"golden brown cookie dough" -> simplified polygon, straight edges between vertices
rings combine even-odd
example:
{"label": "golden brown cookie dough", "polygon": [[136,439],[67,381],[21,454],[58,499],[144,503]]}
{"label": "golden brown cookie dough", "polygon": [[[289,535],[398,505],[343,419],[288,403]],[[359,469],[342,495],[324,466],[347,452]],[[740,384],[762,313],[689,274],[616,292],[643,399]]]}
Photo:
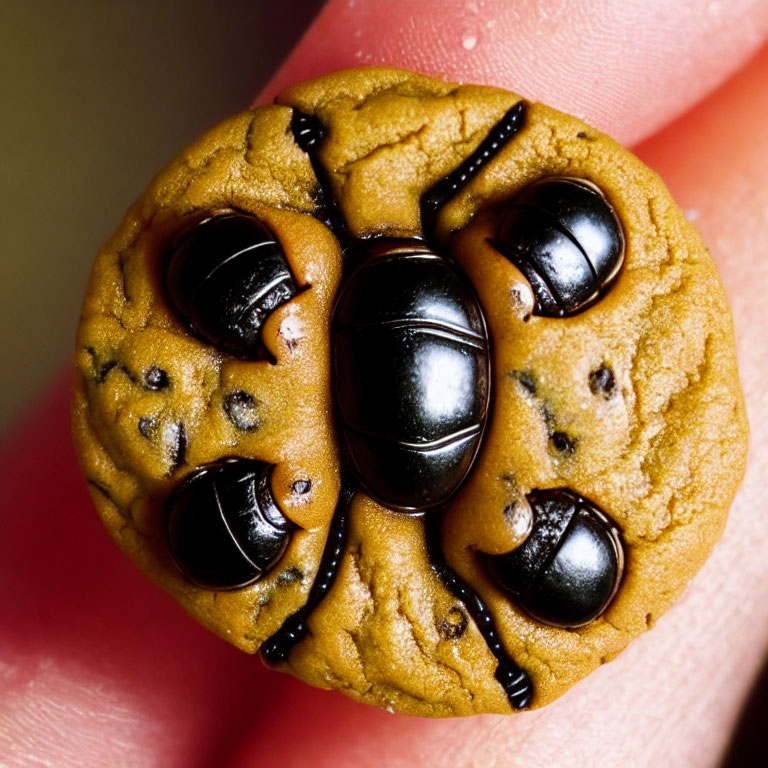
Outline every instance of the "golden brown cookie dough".
{"label": "golden brown cookie dough", "polygon": [[[367,68],[342,72],[295,86],[271,105],[235,116],[203,136],[155,179],[97,258],[81,315],[73,412],[74,435],[95,504],[113,538],[150,577],[173,594],[196,619],[251,654],[305,603],[316,574],[339,494],[341,454],[334,414],[331,367],[331,317],[342,274],[342,247],[321,217],[317,176],[290,130],[293,109],[319,118],[327,133],[318,155],[352,237],[419,237],[419,196],[466,160],[520,96],[496,88],[448,84],[403,71]],[[441,247],[468,276],[481,301],[491,339],[492,406],[480,454],[467,480],[442,515],[440,544],[446,561],[487,603],[508,654],[532,677],[535,707],[544,705],[620,651],[678,598],[715,543],[745,466],[747,427],[736,367],[731,319],[712,259],[658,177],[618,144],[576,119],[539,104],[528,104],[525,125],[439,213]],[[494,675],[496,661],[467,611],[430,565],[422,517],[392,512],[359,492],[352,503],[341,565],[331,591],[309,617],[310,635],[295,647],[283,668],[311,683],[390,710],[426,717],[514,711]],[[491,580],[481,553],[508,553],[528,531],[505,513],[534,489],[568,488],[597,504],[620,528],[627,565],[618,592],[604,615],[577,630],[552,627],[530,618]],[[164,271],[169,251],[179,235],[207,217],[231,210],[252,213],[275,233],[301,291],[269,316],[262,337],[270,359],[246,360],[224,354],[192,333],[165,295]],[[530,290],[520,272],[492,246],[504,204],[531,181],[549,176],[586,179],[600,187],[621,220],[626,248],[621,274],[602,300],[567,319],[530,315]],[[259,581],[239,590],[196,588],[175,567],[166,546],[164,504],[170,493],[197,468],[235,455],[274,464],[271,492],[294,528],[279,563]]]}

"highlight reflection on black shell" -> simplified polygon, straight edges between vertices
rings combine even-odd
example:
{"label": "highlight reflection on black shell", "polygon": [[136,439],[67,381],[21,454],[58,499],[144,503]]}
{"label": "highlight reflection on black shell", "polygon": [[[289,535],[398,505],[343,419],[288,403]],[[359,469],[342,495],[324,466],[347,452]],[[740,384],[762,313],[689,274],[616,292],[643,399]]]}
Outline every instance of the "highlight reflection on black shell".
{"label": "highlight reflection on black shell", "polygon": [[279,560],[288,543],[291,525],[281,512],[273,497],[269,483],[272,466],[258,461],[246,459],[226,459],[202,468],[190,475],[171,495],[166,504],[166,532],[169,551],[179,570],[193,583],[210,589],[231,589],[245,586],[258,580]]}
{"label": "highlight reflection on black shell", "polygon": [[298,289],[281,246],[264,224],[252,216],[239,213],[230,213],[207,219],[186,233],[175,247],[167,267],[166,284],[172,303],[200,337],[220,350],[239,357],[252,359],[261,356],[261,330],[269,314],[297,294]]}
{"label": "highlight reflection on black shell", "polygon": [[550,625],[566,628],[578,627],[593,621],[606,609],[616,592],[623,572],[623,549],[617,528],[596,505],[567,488],[532,491],[527,497],[534,514],[533,528],[528,538],[520,547],[507,554],[487,557],[488,567],[497,584],[515,598],[516,603],[532,617]]}
{"label": "highlight reflection on black shell", "polygon": [[420,511],[447,501],[468,474],[479,448],[488,411],[489,391],[489,358],[487,334],[479,303],[469,282],[452,263],[422,248],[403,246],[367,260],[352,274],[343,288],[333,319],[333,348],[336,396],[346,454],[367,492],[382,505],[403,511]]}
{"label": "highlight reflection on black shell", "polygon": [[616,213],[598,188],[586,180],[569,178],[545,178],[528,185],[512,200],[500,223],[494,246],[520,269],[532,286],[536,302],[534,314],[553,317],[566,317],[585,310],[604,295],[618,275],[624,256],[624,238]]}

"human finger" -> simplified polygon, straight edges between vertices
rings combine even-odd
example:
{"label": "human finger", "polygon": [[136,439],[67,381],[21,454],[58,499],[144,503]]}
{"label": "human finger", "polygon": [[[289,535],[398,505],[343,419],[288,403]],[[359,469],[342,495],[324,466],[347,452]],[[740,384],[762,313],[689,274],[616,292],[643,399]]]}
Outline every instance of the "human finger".
{"label": "human finger", "polygon": [[411,69],[443,79],[497,85],[579,117],[628,146],[649,136],[692,106],[750,58],[768,34],[768,5],[760,0],[739,0],[729,3],[696,0],[631,2],[568,0],[556,3],[536,2],[511,3],[506,0],[446,0],[439,2],[330,0],[264,92],[267,98],[294,82],[341,68],[365,65],[386,65]]}

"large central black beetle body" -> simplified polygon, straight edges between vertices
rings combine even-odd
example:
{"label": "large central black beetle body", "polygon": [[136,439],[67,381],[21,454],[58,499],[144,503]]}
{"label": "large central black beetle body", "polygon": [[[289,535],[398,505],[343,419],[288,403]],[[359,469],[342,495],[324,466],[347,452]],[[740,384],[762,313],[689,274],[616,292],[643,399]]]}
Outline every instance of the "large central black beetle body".
{"label": "large central black beetle body", "polygon": [[[482,308],[471,283],[455,263],[444,255],[436,234],[437,214],[525,124],[526,106],[520,101],[496,124],[471,156],[421,197],[422,238],[358,240],[350,235],[317,152],[325,132],[318,119],[294,111],[292,130],[298,145],[309,154],[321,191],[318,214],[334,232],[344,253],[344,273],[332,320],[334,400],[344,456],[341,491],[322,559],[305,605],[262,645],[262,655],[272,663],[282,662],[307,632],[306,619],[330,590],[343,552],[348,511],[358,490],[395,512],[425,515],[430,561],[447,588],[465,605],[498,662],[496,676],[514,708],[528,707],[533,691],[529,675],[515,664],[498,637],[493,617],[477,593],[447,565],[438,540],[440,512],[461,487],[479,452],[491,402],[490,342]],[[260,336],[265,318],[300,291],[279,243],[261,222],[246,214],[228,213],[204,221],[175,244],[166,273],[167,292],[178,312],[202,339],[228,353],[248,359],[264,359]],[[520,269],[532,286],[536,314],[563,317],[585,310],[602,296],[620,271],[624,237],[613,209],[595,185],[575,179],[549,178],[528,185],[506,207],[493,245]],[[278,562],[292,529],[271,495],[268,465],[249,459],[230,458],[197,470],[171,494],[166,505],[168,545],[176,564],[191,581],[213,589],[238,588],[258,579]],[[568,489],[543,489],[528,496],[534,517],[531,534],[519,551],[488,559],[488,572],[506,593],[538,620],[558,626],[579,626],[600,614],[614,595],[621,575],[622,551],[617,530],[599,508]],[[225,553],[228,563],[211,562]]]}
{"label": "large central black beetle body", "polygon": [[346,457],[367,494],[386,507],[408,512],[421,512],[440,505],[452,497],[468,473],[479,448],[488,411],[490,362],[487,333],[480,305],[469,282],[453,263],[419,246],[402,245],[396,241],[385,246],[383,254],[368,259],[350,275],[337,302],[332,325],[335,392]]}

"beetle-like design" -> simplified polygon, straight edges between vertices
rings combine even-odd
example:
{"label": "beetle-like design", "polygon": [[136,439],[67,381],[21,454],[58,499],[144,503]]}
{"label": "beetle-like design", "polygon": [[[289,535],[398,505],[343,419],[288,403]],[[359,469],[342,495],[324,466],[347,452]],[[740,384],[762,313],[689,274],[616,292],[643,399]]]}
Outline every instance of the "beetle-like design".
{"label": "beetle-like design", "polygon": [[[260,649],[267,662],[281,663],[307,632],[306,619],[331,588],[343,552],[349,508],[356,493],[363,492],[394,513],[424,516],[431,562],[448,590],[462,601],[498,662],[495,675],[514,709],[529,707],[533,693],[531,680],[504,649],[490,611],[476,592],[445,561],[438,540],[441,512],[464,483],[480,450],[492,403],[490,339],[481,306],[470,280],[444,252],[435,231],[438,213],[525,124],[527,106],[521,101],[511,108],[463,163],[420,198],[422,236],[416,239],[352,238],[316,153],[324,138],[324,127],[316,118],[294,111],[291,127],[298,146],[309,155],[321,192],[318,215],[336,235],[344,255],[344,270],[331,325],[335,409],[344,457],[340,495],[319,568],[307,600]],[[262,223],[247,214],[229,213],[209,218],[184,235],[173,248],[166,269],[166,288],[176,310],[202,339],[225,352],[248,359],[264,359],[259,332],[269,314],[300,292],[278,241]],[[553,177],[532,182],[506,205],[493,245],[527,277],[534,295],[534,313],[564,318],[588,309],[609,290],[621,267],[625,243],[617,216],[601,191],[584,180]],[[499,587],[535,619],[555,626],[576,627],[592,620],[608,606],[622,577],[623,553],[618,530],[603,511],[571,489],[539,489],[528,494],[534,522],[527,542],[507,555],[486,556],[487,570]],[[269,489],[269,466],[249,459],[233,458],[198,469],[170,496],[166,505],[168,545],[177,565],[192,582],[212,588],[237,588],[258,579],[278,561],[291,532]]]}
{"label": "beetle-like design", "polygon": [[368,495],[383,505],[404,512],[421,511],[443,504],[449,499],[468,472],[479,448],[489,403],[489,357],[487,333],[480,308],[470,284],[452,263],[419,245],[402,245],[395,243],[382,244],[381,255],[374,255],[352,273],[341,292],[334,315],[333,338],[336,397],[346,456]]}
{"label": "beetle-like design", "polygon": [[567,628],[582,626],[592,621],[603,612],[615,594],[623,568],[623,550],[617,528],[597,506],[567,489],[535,490],[527,496],[535,515],[535,521],[530,534],[524,543],[512,552],[487,558],[488,565],[498,584],[516,598],[517,604],[530,615],[547,624]]}
{"label": "beetle-like design", "polygon": [[[276,563],[286,548],[290,524],[282,514],[272,495],[269,483],[270,465],[255,460],[236,459],[222,461],[194,473],[176,489],[168,501],[167,537],[173,559],[190,579],[202,587],[213,588],[234,588],[247,585],[258,579]],[[213,509],[220,511],[220,517],[209,513]]]}
{"label": "beetle-like design", "polygon": [[261,329],[270,312],[297,294],[297,288],[280,246],[266,227],[254,217],[241,214],[230,214],[209,218],[183,235],[176,246],[167,274],[167,285],[172,301],[196,333],[209,343],[235,356],[256,358],[262,352]]}

